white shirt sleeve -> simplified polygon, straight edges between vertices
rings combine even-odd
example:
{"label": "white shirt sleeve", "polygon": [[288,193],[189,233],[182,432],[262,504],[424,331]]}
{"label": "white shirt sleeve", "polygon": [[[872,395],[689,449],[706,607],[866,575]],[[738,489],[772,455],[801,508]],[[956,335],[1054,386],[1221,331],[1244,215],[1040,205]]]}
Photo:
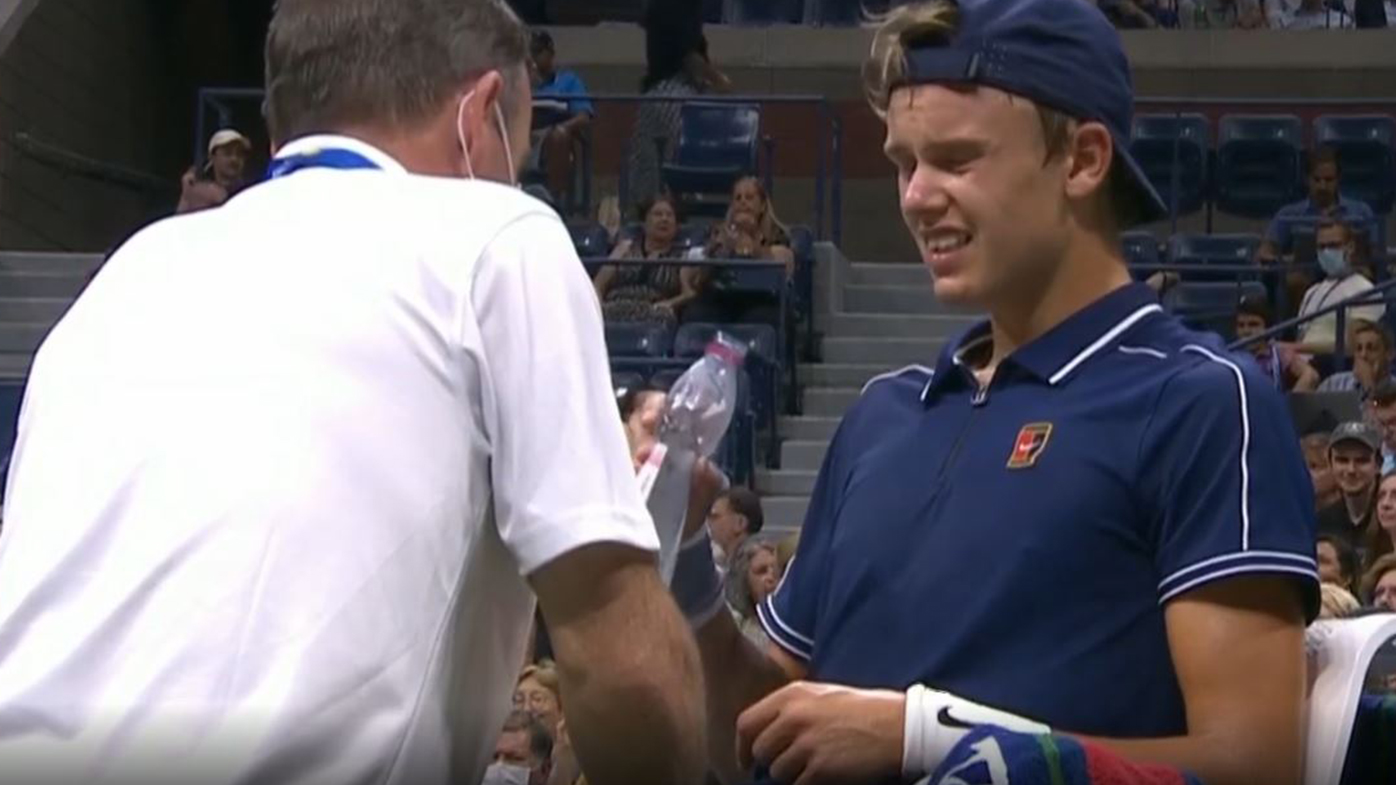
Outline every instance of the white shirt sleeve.
{"label": "white shirt sleeve", "polygon": [[658,547],[657,535],[641,497],[619,417],[611,381],[599,303],[565,229],[557,217],[533,212],[511,222],[487,244],[475,271],[470,297],[484,355],[482,378],[484,414],[491,447],[495,516],[500,534],[525,576],[567,552],[598,542],[615,542],[654,552]]}
{"label": "white shirt sleeve", "polygon": [[[1352,319],[1362,319],[1374,322],[1380,322],[1384,314],[1384,303],[1374,303],[1369,305],[1357,306],[1349,309],[1347,323],[1351,325]],[[1357,275],[1348,279],[1350,283],[1343,294],[1343,298],[1353,297],[1376,288],[1365,276]]]}

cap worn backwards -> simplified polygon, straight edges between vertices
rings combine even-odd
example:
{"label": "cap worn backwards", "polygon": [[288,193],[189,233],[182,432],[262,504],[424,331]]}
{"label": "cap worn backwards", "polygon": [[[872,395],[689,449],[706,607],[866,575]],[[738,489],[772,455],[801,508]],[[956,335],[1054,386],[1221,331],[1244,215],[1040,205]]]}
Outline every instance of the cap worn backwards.
{"label": "cap worn backwards", "polygon": [[1100,10],[1085,0],[958,0],[959,25],[948,41],[907,50],[904,84],[967,83],[994,87],[1079,119],[1103,123],[1114,139],[1115,155],[1139,198],[1145,222],[1167,215],[1167,206],[1129,152],[1134,98],[1129,66],[1117,32]]}

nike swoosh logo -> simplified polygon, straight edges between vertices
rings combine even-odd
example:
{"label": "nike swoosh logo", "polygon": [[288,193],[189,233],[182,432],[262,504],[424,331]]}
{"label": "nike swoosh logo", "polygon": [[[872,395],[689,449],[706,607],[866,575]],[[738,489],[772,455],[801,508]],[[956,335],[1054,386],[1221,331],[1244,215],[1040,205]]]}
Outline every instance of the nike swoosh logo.
{"label": "nike swoosh logo", "polygon": [[953,728],[966,729],[973,729],[977,725],[958,719],[952,715],[948,706],[942,706],[937,715],[937,720],[940,725]]}

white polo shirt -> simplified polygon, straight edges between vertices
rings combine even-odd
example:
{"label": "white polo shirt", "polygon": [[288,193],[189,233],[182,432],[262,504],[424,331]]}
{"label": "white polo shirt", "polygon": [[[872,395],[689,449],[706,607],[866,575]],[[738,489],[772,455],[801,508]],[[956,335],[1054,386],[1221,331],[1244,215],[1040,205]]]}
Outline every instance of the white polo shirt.
{"label": "white polo shirt", "polygon": [[289,145],[283,156],[324,145],[359,151],[382,170],[307,169],[250,189],[219,209],[164,221],[141,232],[119,251],[44,343],[33,366],[9,479],[0,560],[0,780],[20,783],[393,784],[478,783],[507,710],[531,618],[534,598],[522,577],[579,546],[608,540],[654,551],[658,541],[639,494],[616,412],[597,301],[558,216],[526,194],[497,184],[411,175],[382,152],[352,140],[322,137]]}
{"label": "white polo shirt", "polygon": [[[1298,316],[1306,316],[1373,289],[1373,284],[1364,276],[1359,273],[1352,273],[1341,279],[1327,278],[1310,286],[1301,301]],[[1300,328],[1300,343],[1316,343],[1331,344],[1336,342],[1336,315],[1331,313],[1316,318]],[[1350,325],[1353,319],[1363,319],[1375,322],[1380,321],[1384,314],[1384,305],[1376,303],[1348,308],[1345,322]]]}

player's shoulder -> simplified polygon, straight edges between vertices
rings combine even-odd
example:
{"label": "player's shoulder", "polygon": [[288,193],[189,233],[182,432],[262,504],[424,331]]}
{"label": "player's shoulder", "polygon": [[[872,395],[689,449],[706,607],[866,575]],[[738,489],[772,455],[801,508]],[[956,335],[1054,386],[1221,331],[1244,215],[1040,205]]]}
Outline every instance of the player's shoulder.
{"label": "player's shoulder", "polygon": [[1272,382],[1261,372],[1249,354],[1231,350],[1219,335],[1190,328],[1173,315],[1164,313],[1148,320],[1118,343],[1117,352],[1124,358],[1130,356],[1139,361],[1137,372],[1148,376],[1162,403],[1191,407],[1205,401],[1208,405],[1235,406],[1242,402],[1251,410],[1258,404],[1271,408],[1277,408],[1281,399]]}
{"label": "player's shoulder", "polygon": [[517,188],[490,181],[432,177],[413,177],[409,179],[414,201],[436,220],[448,224],[454,232],[469,231],[485,239],[492,238],[510,227],[523,224],[533,231],[550,231],[565,232],[565,226],[557,212],[543,202]]}

